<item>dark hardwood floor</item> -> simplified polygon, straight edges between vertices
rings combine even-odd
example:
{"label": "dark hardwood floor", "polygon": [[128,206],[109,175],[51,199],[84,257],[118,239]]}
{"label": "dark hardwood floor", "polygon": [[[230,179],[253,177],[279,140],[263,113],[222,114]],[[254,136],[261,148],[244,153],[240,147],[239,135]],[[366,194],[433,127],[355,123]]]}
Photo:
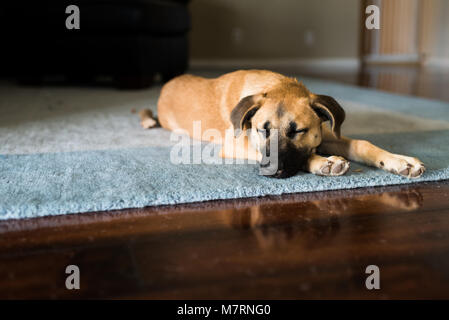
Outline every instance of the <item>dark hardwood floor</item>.
{"label": "dark hardwood floor", "polygon": [[[0,298],[12,299],[21,298],[204,298],[208,299],[257,298],[373,298],[377,299],[400,298],[449,298],[449,181],[312,193],[147,208],[6,221],[0,221]],[[403,78],[390,69],[384,81],[380,69],[372,68],[358,74],[322,75],[323,78],[448,101],[449,76],[414,70],[405,71],[414,78],[409,87],[403,83]],[[81,290],[65,289],[65,267],[72,264],[78,265],[81,275]],[[367,265],[377,265],[380,270],[380,290],[368,290],[365,286]]]}

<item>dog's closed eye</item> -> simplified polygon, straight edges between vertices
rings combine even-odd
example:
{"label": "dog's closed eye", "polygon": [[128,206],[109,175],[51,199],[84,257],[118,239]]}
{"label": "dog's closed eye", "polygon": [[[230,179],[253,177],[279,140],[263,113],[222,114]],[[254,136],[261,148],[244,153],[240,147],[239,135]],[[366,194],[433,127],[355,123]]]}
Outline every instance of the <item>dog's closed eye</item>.
{"label": "dog's closed eye", "polygon": [[309,129],[307,128],[303,128],[299,129],[298,130],[297,125],[295,122],[291,122],[287,131],[287,135],[289,138],[293,138],[299,134],[305,133],[308,132]]}

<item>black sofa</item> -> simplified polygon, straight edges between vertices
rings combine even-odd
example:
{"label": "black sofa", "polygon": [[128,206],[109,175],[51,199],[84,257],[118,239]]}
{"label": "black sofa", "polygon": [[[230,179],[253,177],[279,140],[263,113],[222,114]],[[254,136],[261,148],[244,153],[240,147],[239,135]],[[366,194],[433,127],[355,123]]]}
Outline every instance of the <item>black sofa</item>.
{"label": "black sofa", "polygon": [[[94,83],[99,79],[111,79],[111,84],[121,87],[138,88],[150,85],[156,74],[160,74],[165,81],[184,72],[188,65],[188,32],[190,28],[190,17],[188,11],[188,0],[82,0],[66,1],[54,1],[14,2],[0,4],[0,29],[2,45],[0,64],[1,75],[15,78],[22,82],[36,84],[49,79],[86,84]],[[67,30],[65,23],[67,16],[66,9],[67,5],[77,5],[80,10],[80,29]]]}

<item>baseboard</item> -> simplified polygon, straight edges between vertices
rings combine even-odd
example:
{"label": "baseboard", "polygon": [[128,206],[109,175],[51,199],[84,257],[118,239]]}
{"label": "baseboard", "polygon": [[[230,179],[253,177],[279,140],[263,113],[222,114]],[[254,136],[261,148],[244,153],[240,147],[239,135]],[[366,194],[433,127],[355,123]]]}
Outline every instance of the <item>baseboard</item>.
{"label": "baseboard", "polygon": [[425,61],[424,66],[431,68],[442,68],[446,69],[449,68],[449,58],[439,58],[431,57],[433,58],[429,58]]}
{"label": "baseboard", "polygon": [[192,59],[190,62],[190,67],[194,69],[197,68],[216,68],[239,69],[257,68],[264,69],[289,68],[297,68],[302,70],[321,71],[351,71],[358,70],[361,64],[358,58],[285,58],[281,59]]}
{"label": "baseboard", "polygon": [[372,55],[368,55],[364,57],[363,58],[363,62],[371,64],[416,64],[420,63],[420,56],[417,54],[408,54],[386,55],[380,55],[374,54]]}

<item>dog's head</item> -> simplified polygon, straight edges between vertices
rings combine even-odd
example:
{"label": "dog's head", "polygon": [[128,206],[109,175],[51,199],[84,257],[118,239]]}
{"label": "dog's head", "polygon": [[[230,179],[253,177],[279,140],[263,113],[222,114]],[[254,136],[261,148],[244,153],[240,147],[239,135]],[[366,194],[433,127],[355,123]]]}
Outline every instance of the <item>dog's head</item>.
{"label": "dog's head", "polygon": [[[321,125],[323,121],[330,121],[330,125],[334,134],[338,137],[340,136],[340,129],[345,117],[344,110],[332,97],[310,93],[304,85],[295,80],[291,80],[263,93],[248,96],[240,100],[231,113],[231,121],[234,127],[237,138],[243,131],[250,130],[249,138],[253,146],[262,153],[261,170],[262,174],[278,178],[284,178],[294,175],[305,165],[308,158],[321,143],[322,139]],[[273,157],[273,141],[277,143],[277,165],[274,173],[270,165],[270,161]]]}

